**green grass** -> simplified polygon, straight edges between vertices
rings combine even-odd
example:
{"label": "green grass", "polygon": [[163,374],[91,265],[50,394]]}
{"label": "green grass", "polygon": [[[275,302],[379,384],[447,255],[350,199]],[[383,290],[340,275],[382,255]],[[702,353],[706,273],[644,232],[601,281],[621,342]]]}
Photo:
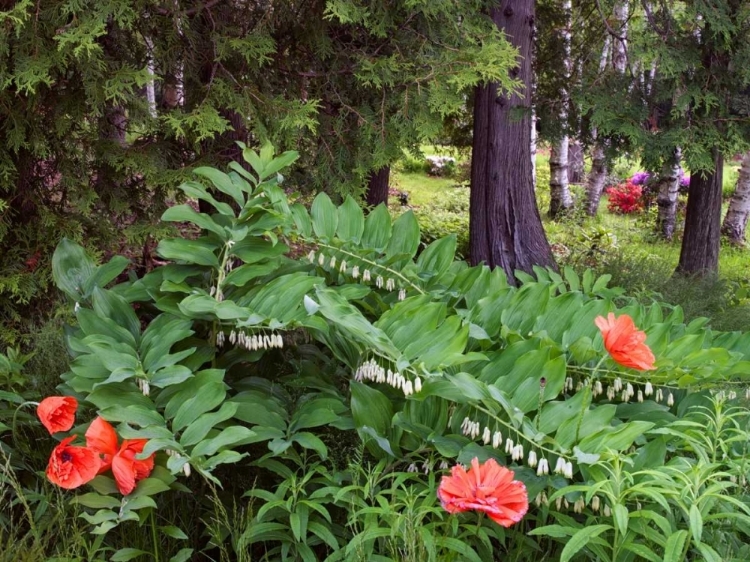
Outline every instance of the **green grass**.
{"label": "green grass", "polygon": [[[547,236],[561,265],[570,265],[579,271],[589,268],[612,275],[612,284],[626,288],[629,295],[640,297],[645,302],[656,300],[682,305],[688,320],[700,316],[711,317],[713,328],[726,330],[748,329],[750,323],[750,249],[722,245],[720,257],[720,279],[682,280],[673,276],[680,255],[680,238],[670,242],[660,240],[654,231],[656,209],[637,215],[616,215],[608,211],[606,195],[602,200],[598,217],[590,218],[578,214],[561,221],[551,221],[546,216],[549,199],[549,158],[545,151],[537,155],[538,204]],[[452,220],[457,197],[468,198],[468,190],[456,190],[457,179],[433,178],[421,173],[404,173],[397,170],[393,176],[394,187],[410,193],[410,202],[423,225],[431,225],[430,236],[435,237],[441,229],[464,228],[466,217],[461,216],[464,222]],[[725,196],[731,194],[736,180],[739,163],[728,162],[724,171]],[[626,176],[639,170],[637,163],[622,161],[616,167]],[[579,201],[583,196],[582,186],[573,186],[574,195]],[[432,147],[422,147],[425,154],[439,153]],[[431,213],[431,218],[419,215]]]}

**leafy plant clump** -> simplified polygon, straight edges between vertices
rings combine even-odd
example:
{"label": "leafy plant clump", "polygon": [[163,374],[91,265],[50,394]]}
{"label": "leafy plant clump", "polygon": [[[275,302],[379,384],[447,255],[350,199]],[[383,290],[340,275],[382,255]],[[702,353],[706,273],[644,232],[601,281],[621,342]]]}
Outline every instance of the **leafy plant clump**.
{"label": "leafy plant clump", "polygon": [[[77,324],[67,337],[73,360],[58,390],[99,413],[124,440],[146,439],[138,459],[155,458],[154,470],[123,497],[112,478],[99,474],[75,500],[95,533],[110,535],[122,527],[146,525],[165,498],[187,490],[205,494],[213,488],[217,516],[206,515],[204,528],[188,536],[172,522],[169,537],[185,544],[173,560],[185,560],[201,551],[221,559],[316,560],[488,560],[502,556],[532,561],[541,550],[566,561],[585,548],[605,560],[628,560],[647,551],[660,558],[678,550],[689,560],[704,556],[711,543],[677,499],[662,501],[649,491],[663,486],[656,478],[644,479],[642,473],[684,463],[706,472],[734,500],[700,505],[705,530],[715,527],[726,540],[717,552],[741,556],[747,527],[726,528],[713,514],[729,519],[748,517],[746,427],[737,416],[731,424],[734,439],[719,454],[702,455],[679,425],[706,410],[715,418],[741,397],[750,371],[750,334],[712,332],[701,320],[685,325],[681,310],[639,304],[591,273],[536,271],[536,278],[520,274],[522,287],[510,287],[502,272],[455,261],[456,236],[439,237],[420,252],[420,228],[412,211],[393,220],[383,205],[366,216],[351,197],[337,208],[326,194],[317,195],[310,209],[289,202],[279,185],[281,171],[297,157],[291,151],[274,158],[270,147],[257,152],[241,147],[252,172],[235,163],[228,172],[198,167],[195,179],[180,186],[186,196],[206,202],[214,212],[202,214],[186,204],[169,208],[164,221],[188,222],[202,229],[199,237],[162,239],[156,251],[168,263],[137,279],[106,288],[127,265],[120,257],[98,267],[79,245],[63,240],[53,258],[56,284],[75,302]],[[520,524],[506,530],[472,513],[449,515],[437,503],[438,476],[449,466],[491,459],[511,468],[534,504]],[[653,370],[638,373],[617,363],[607,353],[594,319],[612,313],[631,316],[656,359]],[[615,490],[604,511],[606,474],[612,470],[652,500],[648,508],[669,523],[662,538],[642,532],[648,541],[639,551],[640,495]],[[118,545],[117,558],[128,559],[131,545]],[[706,402],[712,388],[723,388],[723,398]],[[538,535],[534,549],[525,534],[534,529]]]}

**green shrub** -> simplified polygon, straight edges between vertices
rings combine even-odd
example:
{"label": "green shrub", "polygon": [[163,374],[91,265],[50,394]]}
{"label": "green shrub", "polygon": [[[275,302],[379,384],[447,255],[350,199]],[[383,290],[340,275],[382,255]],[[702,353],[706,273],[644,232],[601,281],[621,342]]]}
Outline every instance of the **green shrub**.
{"label": "green shrub", "polygon": [[[716,462],[717,473],[702,481],[728,491],[735,501],[698,503],[707,537],[722,533],[722,555],[743,557],[747,528],[727,528],[722,521],[745,517],[746,435],[720,449],[725,456],[705,460],[681,420],[696,423],[710,388],[738,387],[750,356],[748,334],[713,332],[701,320],[685,325],[681,308],[643,304],[608,285],[609,277],[538,269],[518,288],[509,286],[502,272],[454,260],[458,240],[452,235],[435,240],[420,252],[420,229],[413,211],[393,219],[382,205],[366,216],[351,197],[337,207],[325,193],[317,195],[310,210],[287,201],[276,174],[296,158],[293,152],[275,158],[267,147],[259,154],[245,149],[252,173],[235,164],[229,174],[210,168],[196,169],[197,179],[181,186],[187,195],[207,201],[216,212],[198,215],[188,204],[170,208],[162,219],[195,224],[203,235],[162,239],[156,251],[167,263],[139,278],[106,289],[127,264],[119,257],[99,266],[76,244],[65,240],[55,253],[53,268],[58,286],[78,305],[68,344],[75,356],[60,388],[114,424],[122,438],[148,440],[143,454],[157,453],[155,470],[123,499],[105,474],[91,481],[92,492],[75,496],[95,532],[106,534],[117,559],[130,555],[111,533],[149,520],[158,534],[152,511],[176,490],[215,491],[219,504],[200,507],[207,534],[185,538],[173,527],[168,536],[186,542],[186,552],[230,560],[237,551],[247,559],[298,560],[398,557],[435,561],[448,558],[536,560],[543,551],[553,560],[585,547],[603,560],[631,561],[635,537],[622,530],[623,514],[638,514],[640,497],[624,498],[598,527],[586,525],[576,497],[611,483],[598,475],[618,459],[631,458],[634,471],[657,473],[664,464],[705,466]],[[493,458],[511,467],[536,504],[515,530],[504,531],[471,512],[448,516],[438,505],[434,490],[445,466]],[[594,320],[609,313],[628,314],[644,333],[657,361],[654,371],[635,372],[616,363],[606,352]],[[669,535],[685,536],[690,558],[704,552],[694,515],[680,512],[686,500],[672,496],[647,507],[670,524]],[[530,548],[524,533],[550,523],[578,538],[558,544],[559,533]],[[663,559],[665,544],[644,532],[650,549]],[[355,441],[357,450],[331,456],[332,449]],[[212,192],[226,193],[234,204],[218,202]],[[645,492],[661,493],[655,480]],[[612,540],[594,540],[597,532]]]}
{"label": "green shrub", "polygon": [[407,155],[397,163],[397,168],[404,173],[421,173],[426,174],[430,171],[430,166],[428,162],[422,158],[415,158]]}

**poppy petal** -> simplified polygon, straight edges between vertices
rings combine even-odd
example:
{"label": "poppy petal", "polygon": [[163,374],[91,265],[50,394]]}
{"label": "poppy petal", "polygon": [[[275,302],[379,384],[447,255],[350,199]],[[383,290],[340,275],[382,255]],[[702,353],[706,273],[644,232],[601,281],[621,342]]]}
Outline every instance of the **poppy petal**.
{"label": "poppy petal", "polygon": [[97,417],[90,425],[85,434],[87,446],[98,453],[101,457],[101,464],[100,473],[105,471],[111,466],[113,457],[118,451],[117,443],[118,439],[115,430],[112,425],[101,417]]}
{"label": "poppy petal", "polygon": [[73,425],[78,404],[77,400],[73,397],[63,396],[54,396],[46,398],[40,402],[37,408],[37,414],[41,422],[50,434],[65,431],[69,431]]}

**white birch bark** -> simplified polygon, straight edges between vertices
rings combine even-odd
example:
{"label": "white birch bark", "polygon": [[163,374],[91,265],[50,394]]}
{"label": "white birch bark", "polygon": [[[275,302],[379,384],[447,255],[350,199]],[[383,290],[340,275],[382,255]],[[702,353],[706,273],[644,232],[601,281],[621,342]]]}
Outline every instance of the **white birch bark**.
{"label": "white birch bark", "polygon": [[735,191],[730,201],[728,210],[722,225],[722,233],[727,236],[730,242],[740,245],[744,245],[745,241],[746,228],[750,214],[750,152],[747,152],[743,158]]}
{"label": "white birch bark", "polygon": [[562,124],[564,132],[560,139],[552,144],[549,163],[550,167],[550,201],[549,214],[553,219],[573,206],[573,201],[569,187],[568,176],[568,166],[569,140],[567,123],[570,103],[568,87],[572,69],[571,56],[571,30],[572,4],[571,0],[563,0],[563,9],[565,13],[565,25],[560,34],[563,48],[563,65],[564,73],[563,86],[560,91],[561,107],[559,118]]}
{"label": "white birch bark", "polygon": [[[604,147],[601,142],[597,142],[592,153],[592,169],[587,179],[586,194],[586,211],[588,215],[593,216],[597,214],[602,193],[608,171]],[[612,38],[612,64],[615,72],[624,75],[627,63],[627,33],[629,9],[628,0],[618,0],[614,7],[614,15],[618,25],[617,33],[619,37]],[[606,62],[610,36],[608,36],[600,64],[600,69]]]}
{"label": "white birch bark", "polygon": [[657,184],[658,193],[657,198],[658,213],[657,222],[657,227],[662,237],[668,240],[673,238],[676,222],[676,213],[680,182],[679,171],[680,173],[681,149],[677,148],[674,153],[673,157],[665,163]]}
{"label": "white birch bark", "polygon": [[144,35],[144,38],[147,50],[147,70],[150,78],[146,85],[146,96],[150,114],[152,118],[157,118],[155,87],[155,67],[153,57],[153,53],[154,47],[153,42],[150,37]]}
{"label": "white birch bark", "polygon": [[[585,212],[590,216],[594,216],[597,214],[600,200],[607,174],[606,159],[603,147],[597,140],[597,130],[593,129],[591,133],[592,138],[595,142],[592,154],[592,166],[586,181],[586,197]],[[611,48],[611,36],[607,35],[600,60],[599,70],[601,74],[605,70]]]}

